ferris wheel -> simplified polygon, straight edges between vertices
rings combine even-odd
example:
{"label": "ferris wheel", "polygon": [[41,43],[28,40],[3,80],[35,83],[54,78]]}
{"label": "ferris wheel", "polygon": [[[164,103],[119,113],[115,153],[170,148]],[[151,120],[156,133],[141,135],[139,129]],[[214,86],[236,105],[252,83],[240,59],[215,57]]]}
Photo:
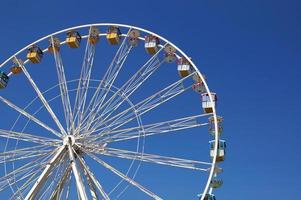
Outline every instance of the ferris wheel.
{"label": "ferris wheel", "polygon": [[[216,110],[217,95],[209,90],[205,78],[190,58],[171,42],[155,33],[135,26],[107,23],[99,23],[73,27],[55,32],[40,39],[23,48],[0,65],[0,111],[2,115],[0,123],[0,187],[1,197],[7,199],[83,199],[190,199],[215,200],[214,190],[223,185],[221,163],[225,160],[226,141],[219,139],[223,130],[222,124],[223,118],[217,115]],[[183,192],[183,197],[178,196]]]}

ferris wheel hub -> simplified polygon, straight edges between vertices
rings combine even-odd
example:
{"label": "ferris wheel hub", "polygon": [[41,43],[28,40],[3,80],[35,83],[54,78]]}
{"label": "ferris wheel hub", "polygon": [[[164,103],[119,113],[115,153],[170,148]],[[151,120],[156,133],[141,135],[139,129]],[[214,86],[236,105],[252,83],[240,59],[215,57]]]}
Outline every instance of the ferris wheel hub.
{"label": "ferris wheel hub", "polygon": [[72,147],[75,143],[75,137],[72,135],[67,135],[67,136],[63,138],[63,144],[65,145],[69,145],[69,143]]}

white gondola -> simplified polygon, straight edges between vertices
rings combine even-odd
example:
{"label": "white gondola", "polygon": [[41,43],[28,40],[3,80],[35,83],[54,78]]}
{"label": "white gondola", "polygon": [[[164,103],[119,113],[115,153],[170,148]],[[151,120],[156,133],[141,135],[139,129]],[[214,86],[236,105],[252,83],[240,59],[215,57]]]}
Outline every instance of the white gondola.
{"label": "white gondola", "polygon": [[158,37],[151,35],[149,35],[145,37],[145,48],[147,52],[148,53],[152,55],[154,55],[158,51],[160,42]]}
{"label": "white gondola", "polygon": [[[209,123],[209,131],[210,133],[214,138],[215,134],[215,123],[214,123],[215,121],[213,116],[212,116],[208,119]],[[217,116],[218,133],[219,137],[220,136],[223,130],[222,121],[223,123],[223,117]]]}
{"label": "white gondola", "polygon": [[178,72],[180,76],[180,77],[184,77],[188,76],[191,73],[192,69],[191,71],[191,66],[189,62],[186,58],[182,57],[178,59]]}
{"label": "white gondola", "polygon": [[[216,105],[217,100],[217,96],[216,93],[210,93],[212,94],[204,93],[202,95],[201,93],[202,103],[202,107],[205,113],[213,113],[213,109]],[[213,102],[210,101],[210,95],[211,95]]]}
{"label": "white gondola", "polygon": [[[219,140],[217,152],[216,162],[220,162],[225,160],[226,148],[226,142],[223,140]],[[213,140],[209,142],[210,144],[210,156],[213,160],[214,154],[215,140]]]}
{"label": "white gondola", "polygon": [[128,38],[130,45],[134,46],[135,47],[137,46],[139,42],[140,32],[138,30],[134,29],[130,31],[129,34]]}

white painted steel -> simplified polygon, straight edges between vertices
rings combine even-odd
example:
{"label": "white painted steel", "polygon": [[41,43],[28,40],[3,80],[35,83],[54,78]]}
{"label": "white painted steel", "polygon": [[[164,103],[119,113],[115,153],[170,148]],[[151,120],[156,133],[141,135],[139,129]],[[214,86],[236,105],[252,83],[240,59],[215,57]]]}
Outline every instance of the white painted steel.
{"label": "white painted steel", "polygon": [[88,199],[86,193],[84,185],[82,181],[82,178],[77,166],[76,161],[74,154],[74,151],[70,143],[67,146],[72,169],[76,182],[77,191],[78,195],[80,198],[80,200],[86,200]]}
{"label": "white painted steel", "polygon": [[25,198],[25,200],[33,200],[35,197],[40,188],[42,187],[52,169],[56,163],[57,163],[64,153],[66,149],[66,146],[61,146],[56,152],[54,156],[49,162],[46,166],[46,167],[42,173],[39,178],[34,185]]}
{"label": "white painted steel", "polygon": [[[75,29],[88,28],[86,27],[117,26],[127,28],[130,30],[132,29],[136,29],[142,32],[153,35],[157,37],[161,40],[175,48],[178,52],[188,60],[191,60],[184,52],[172,43],[166,39],[154,33],[144,29],[137,27],[122,24],[104,23],[99,23],[95,24],[90,24],[68,28],[51,34],[44,37],[30,44],[19,51],[13,55],[1,64],[0,67],[1,68],[14,58],[16,58],[19,54],[23,52],[30,46],[38,43],[42,41],[53,37],[59,34]],[[1,100],[15,109],[19,112],[37,123],[58,136],[67,135],[67,134],[50,107],[28,72],[23,64],[20,64],[20,66],[44,105],[60,129],[61,133],[55,131],[35,118],[31,115],[20,109],[12,104],[8,103],[8,101],[1,97]],[[212,109],[213,109],[213,114],[215,126],[215,137],[214,156],[212,161],[210,170],[209,175],[206,186],[203,191],[202,199],[204,199],[206,193],[212,193],[212,189],[210,189],[210,182],[214,175],[214,170],[216,166],[216,161],[218,146],[219,137],[218,132],[218,128],[215,105]],[[79,172],[75,163],[75,159],[73,149],[71,145],[72,144],[68,144],[68,150],[71,162],[73,172],[75,176],[78,191],[79,195],[82,199],[87,199],[85,191]],[[49,171],[51,171],[53,164],[57,162],[59,157],[64,150],[60,149],[50,163],[46,168],[42,174],[40,178],[41,181],[36,183],[29,194],[27,195],[26,199],[32,198],[45,180]],[[93,156],[91,157],[95,159],[101,164],[131,184],[137,187],[150,196],[156,199],[162,199],[156,195],[122,174],[117,170],[113,168],[109,165]],[[198,69],[192,61],[190,62],[195,71],[200,77],[203,82],[206,89],[207,93],[211,94],[208,86],[204,78]],[[141,108],[141,114],[144,109],[147,110],[152,107],[145,107]],[[213,100],[210,94],[209,99],[213,105]],[[66,83],[62,77],[61,83]],[[68,91],[68,89],[62,87],[62,90]],[[95,184],[97,180],[92,179]],[[49,50],[45,49],[42,51],[45,52]],[[106,34],[100,34],[100,36],[104,36]],[[145,39],[140,37],[140,41]],[[160,45],[161,49],[165,45]],[[27,60],[23,63],[25,64],[29,61]],[[91,174],[87,173],[90,177],[91,178]],[[122,36],[124,37],[127,35],[123,34]],[[83,38],[87,38],[87,36],[83,36]],[[65,42],[61,42],[61,44],[65,44]],[[78,123],[81,124],[81,119]],[[66,100],[64,104],[67,105]],[[177,89],[175,93],[177,95]],[[81,98],[85,100],[85,97]],[[69,111],[64,111],[67,113]]]}

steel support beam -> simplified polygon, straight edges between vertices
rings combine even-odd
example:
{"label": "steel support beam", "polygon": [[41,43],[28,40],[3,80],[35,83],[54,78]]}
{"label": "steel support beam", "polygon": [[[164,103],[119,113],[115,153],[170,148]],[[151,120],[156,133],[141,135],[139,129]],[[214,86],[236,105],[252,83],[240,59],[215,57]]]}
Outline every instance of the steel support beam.
{"label": "steel support beam", "polygon": [[72,170],[75,178],[77,190],[78,196],[80,200],[88,200],[85,189],[83,182],[75,161],[75,157],[74,154],[73,149],[70,143],[69,142],[68,147],[69,154]]}
{"label": "steel support beam", "polygon": [[44,184],[47,179],[48,176],[54,167],[55,165],[60,159],[64,153],[66,149],[66,148],[65,144],[64,146],[60,147],[57,151],[54,156],[46,166],[46,167],[38,179],[35,183],[32,188],[29,192],[25,198],[25,200],[33,200],[37,194]]}

